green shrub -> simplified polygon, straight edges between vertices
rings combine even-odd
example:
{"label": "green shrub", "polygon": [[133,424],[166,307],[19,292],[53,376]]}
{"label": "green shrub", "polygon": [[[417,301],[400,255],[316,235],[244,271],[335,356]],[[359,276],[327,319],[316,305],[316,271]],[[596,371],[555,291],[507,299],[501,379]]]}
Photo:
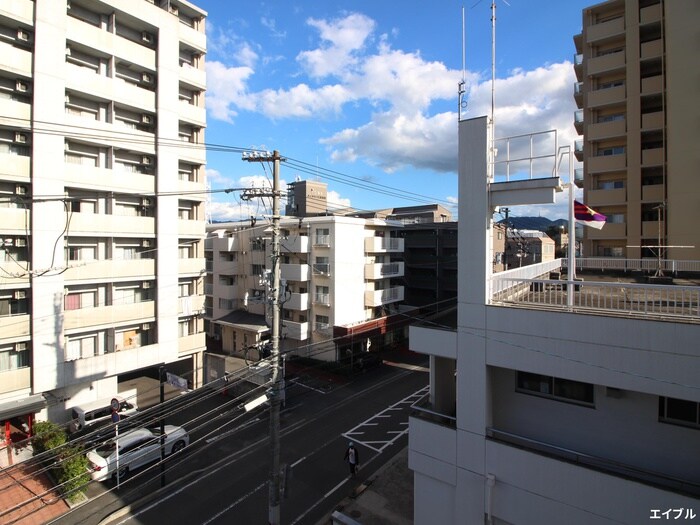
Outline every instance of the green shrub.
{"label": "green shrub", "polygon": [[61,446],[67,442],[67,436],[65,430],[58,424],[47,421],[41,421],[34,424],[33,428],[34,434],[32,441],[34,455],[38,455],[48,450]]}

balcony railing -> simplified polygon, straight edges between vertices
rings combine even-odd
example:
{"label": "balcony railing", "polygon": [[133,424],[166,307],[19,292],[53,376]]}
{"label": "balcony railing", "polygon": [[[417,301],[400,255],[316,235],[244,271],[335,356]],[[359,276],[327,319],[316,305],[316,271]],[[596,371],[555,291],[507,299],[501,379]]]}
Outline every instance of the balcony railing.
{"label": "balcony railing", "polygon": [[455,414],[446,414],[436,410],[430,400],[430,393],[427,393],[416,401],[411,407],[411,415],[434,423],[452,428],[456,428],[456,418]]}

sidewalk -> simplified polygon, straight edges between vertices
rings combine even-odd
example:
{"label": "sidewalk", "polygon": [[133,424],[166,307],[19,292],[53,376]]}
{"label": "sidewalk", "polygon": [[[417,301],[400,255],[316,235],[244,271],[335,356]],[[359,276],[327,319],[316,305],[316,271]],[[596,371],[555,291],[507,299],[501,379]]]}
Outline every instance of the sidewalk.
{"label": "sidewalk", "polygon": [[0,470],[0,514],[21,504],[18,509],[0,516],[0,525],[41,525],[63,514],[69,510],[68,505],[61,498],[57,491],[51,490],[52,486],[46,474],[36,472],[41,468],[31,465],[30,461]]}
{"label": "sidewalk", "polygon": [[334,512],[320,521],[317,525],[385,525],[389,523],[393,525],[413,525],[413,474],[408,468],[408,448],[404,448],[377,472],[363,483],[355,487],[336,507]]}

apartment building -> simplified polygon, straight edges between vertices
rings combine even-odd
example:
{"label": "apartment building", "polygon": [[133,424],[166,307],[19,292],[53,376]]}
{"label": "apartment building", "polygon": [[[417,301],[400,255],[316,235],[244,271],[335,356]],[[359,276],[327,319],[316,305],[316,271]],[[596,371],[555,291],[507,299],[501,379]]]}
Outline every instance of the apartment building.
{"label": "apartment building", "polygon": [[545,233],[537,230],[513,229],[508,232],[508,239],[506,249],[506,255],[509,268],[519,267],[531,264],[555,260],[555,241]]}
{"label": "apartment building", "polygon": [[0,420],[7,430],[13,417],[30,423],[35,415],[64,422],[72,405],[117,395],[119,375],[165,364],[198,385],[205,342],[203,329],[204,217],[204,96],[205,12],[185,0],[11,0],[0,3],[0,234],[3,257],[0,261]]}
{"label": "apartment building", "polygon": [[603,230],[586,229],[583,250],[584,255],[626,258],[655,257],[678,260],[700,260],[700,245],[695,225],[700,219],[696,174],[699,157],[696,144],[700,111],[696,103],[697,87],[696,68],[700,19],[700,4],[690,0],[673,1],[655,0],[611,0],[583,9],[582,32],[574,37],[576,49],[575,68],[577,79],[574,96],[579,109],[575,116],[575,126],[582,138],[576,144],[577,158],[583,161],[583,168],[576,173],[577,184],[584,189],[584,203],[609,217]]}
{"label": "apartment building", "polygon": [[[282,217],[280,225],[281,237],[281,334],[280,349],[292,355],[334,361],[367,351],[373,343],[375,349],[392,340],[393,332],[387,323],[404,298],[404,288],[397,279],[403,276],[404,266],[402,259],[404,240],[398,236],[402,224],[383,220],[312,214],[312,216]],[[227,354],[240,356],[255,346],[253,358],[263,342],[269,339],[269,328],[272,317],[269,300],[269,273],[271,269],[271,226],[259,222],[254,226],[226,223],[207,225],[206,253],[208,271],[206,279],[206,315],[208,330],[216,348]]]}
{"label": "apartment building", "polygon": [[[571,524],[642,523],[680,512],[695,517],[700,489],[700,379],[697,373],[700,331],[700,285],[691,276],[680,274],[673,286],[633,283],[622,274],[609,275],[601,265],[582,282],[550,280],[551,272],[560,272],[565,263],[560,259],[493,274],[490,260],[494,206],[555,203],[554,193],[561,188],[561,181],[549,171],[528,181],[506,182],[488,176],[489,127],[486,116],[459,122],[459,249],[468,248],[471,256],[459,258],[459,280],[457,321],[453,330],[411,325],[410,348],[430,357],[430,390],[415,406],[409,422],[409,467],[414,471],[415,523]],[[578,268],[601,263],[596,259],[576,259]]]}

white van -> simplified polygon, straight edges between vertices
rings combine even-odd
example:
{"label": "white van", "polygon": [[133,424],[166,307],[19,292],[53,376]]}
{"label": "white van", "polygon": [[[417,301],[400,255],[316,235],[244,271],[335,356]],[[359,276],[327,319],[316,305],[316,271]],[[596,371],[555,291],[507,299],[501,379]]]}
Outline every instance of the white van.
{"label": "white van", "polygon": [[[78,431],[85,427],[110,420],[112,412],[111,403],[111,398],[72,407],[71,412],[71,421],[69,425],[69,431],[73,433]],[[136,404],[117,396],[116,399],[120,402],[119,414],[121,418],[128,417],[138,412]]]}

